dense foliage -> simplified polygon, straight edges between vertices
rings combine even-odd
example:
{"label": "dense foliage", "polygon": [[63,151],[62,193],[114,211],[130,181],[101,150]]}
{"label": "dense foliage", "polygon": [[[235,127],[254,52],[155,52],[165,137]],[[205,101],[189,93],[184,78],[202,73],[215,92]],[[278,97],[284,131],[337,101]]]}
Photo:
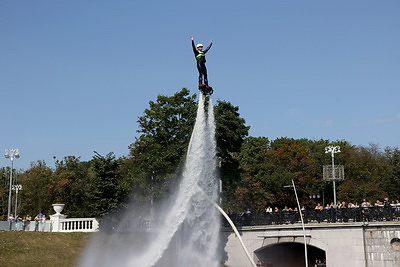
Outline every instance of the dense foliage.
{"label": "dense foliage", "polygon": [[[254,210],[263,210],[267,205],[280,207],[296,205],[292,189],[283,187],[295,181],[301,203],[311,208],[318,202],[330,203],[333,199],[332,183],[322,180],[322,166],[331,164],[331,155],[325,153],[325,147],[329,145],[341,146],[341,153],[335,154],[335,163],[345,166],[345,181],[336,183],[338,200],[349,202],[359,202],[366,197],[370,202],[387,197],[392,200],[400,199],[400,150],[396,148],[387,148],[383,151],[373,144],[367,147],[354,146],[345,141],[338,141],[279,138],[273,140],[263,137],[248,136],[249,127],[239,113],[239,108],[226,101],[217,101],[215,108],[218,163],[223,189],[223,201],[225,207],[238,211],[248,208]],[[158,96],[156,101],[150,101],[149,106],[138,119],[139,135],[129,147],[131,153],[126,157],[116,158],[112,152],[104,156],[95,152],[92,160],[85,162],[80,161],[79,157],[70,156],[56,162],[55,167],[51,168],[42,161],[34,162],[28,170],[22,171],[13,170],[19,184],[23,185],[24,190],[20,191],[18,212],[21,216],[34,215],[40,211],[49,214],[53,213],[51,204],[59,202],[66,204],[64,213],[71,217],[100,217],[126,206],[128,198],[142,203],[160,199],[169,194],[179,177],[197,110],[196,95],[191,95],[187,89],[183,89],[172,96]],[[1,188],[0,186],[1,205],[0,214],[7,215],[8,191],[8,180],[10,168],[0,168]],[[311,194],[319,197],[310,199]]]}

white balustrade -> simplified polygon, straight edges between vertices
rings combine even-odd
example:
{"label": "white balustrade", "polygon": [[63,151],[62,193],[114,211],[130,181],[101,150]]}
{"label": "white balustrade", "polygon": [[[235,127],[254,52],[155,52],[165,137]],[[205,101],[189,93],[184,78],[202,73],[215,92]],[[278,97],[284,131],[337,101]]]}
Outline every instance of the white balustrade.
{"label": "white balustrade", "polygon": [[[59,220],[59,224],[60,224],[58,231],[61,232],[93,232],[98,231],[99,225],[98,221],[94,218],[72,218],[68,219],[63,219]],[[54,231],[56,227],[54,227],[53,231]]]}
{"label": "white balustrade", "polygon": [[99,230],[99,221],[95,218],[69,218],[65,215],[61,214],[65,204],[53,204],[52,206],[56,213],[49,216],[51,218],[49,220],[24,222],[16,222],[0,221],[0,230],[25,231],[33,231],[56,232],[95,232]]}

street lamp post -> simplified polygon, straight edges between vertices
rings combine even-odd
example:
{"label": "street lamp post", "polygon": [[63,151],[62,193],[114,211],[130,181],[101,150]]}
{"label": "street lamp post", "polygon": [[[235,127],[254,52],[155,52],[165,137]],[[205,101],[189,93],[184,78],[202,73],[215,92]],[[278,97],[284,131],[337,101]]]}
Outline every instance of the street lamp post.
{"label": "street lamp post", "polygon": [[[13,170],[13,164],[14,158],[19,158],[19,150],[17,149],[6,149],[5,152],[5,158],[10,158],[11,162],[10,176],[9,185],[9,191],[8,208],[8,212],[7,219],[8,221],[11,213],[11,206],[12,188]],[[11,229],[11,220],[9,223]]]}
{"label": "street lamp post", "polygon": [[302,225],[303,233],[304,246],[305,262],[305,266],[308,267],[308,258],[306,234],[305,229],[304,222],[301,210],[301,208],[298,197],[294,181],[292,178],[292,185],[284,186],[285,187],[292,187],[294,190],[295,195],[298,207],[300,217]]}
{"label": "street lamp post", "polygon": [[17,216],[18,212],[17,214],[18,202],[18,195],[19,191],[23,190],[22,189],[22,185],[18,184],[17,185],[13,185],[12,187],[12,191],[13,189],[16,193],[15,200],[15,216]]}
{"label": "street lamp post", "polygon": [[334,207],[336,207],[337,203],[336,195],[335,172],[334,158],[334,154],[337,153],[341,152],[340,150],[340,146],[327,146],[329,147],[325,147],[325,153],[331,153],[332,163],[332,177],[333,185],[334,203]]}

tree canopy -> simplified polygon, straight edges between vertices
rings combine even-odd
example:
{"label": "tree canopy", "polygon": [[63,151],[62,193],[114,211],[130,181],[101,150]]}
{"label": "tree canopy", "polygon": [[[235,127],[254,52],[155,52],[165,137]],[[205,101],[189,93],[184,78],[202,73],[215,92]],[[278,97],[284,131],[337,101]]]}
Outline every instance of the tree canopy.
{"label": "tree canopy", "polygon": [[[353,145],[343,140],[334,141],[326,140],[293,139],[286,137],[270,140],[266,137],[258,137],[248,136],[249,127],[239,113],[239,108],[226,101],[217,101],[214,106],[219,174],[222,181],[223,206],[238,211],[248,208],[255,210],[263,210],[267,205],[282,207],[286,205],[295,206],[295,199],[292,191],[283,187],[295,181],[300,200],[305,206],[313,207],[317,203],[330,203],[333,198],[332,183],[322,180],[322,166],[331,164],[331,156],[324,151],[328,145],[339,145],[342,152],[335,155],[335,163],[345,166],[345,181],[336,183],[338,200],[349,202],[361,201],[364,197],[372,201],[387,197],[394,201],[400,198],[400,152],[398,148],[386,148],[382,151],[377,145],[371,144],[367,147]],[[93,158],[88,162],[81,161],[79,157],[71,156],[56,161],[54,168],[48,167],[44,161],[36,161],[25,171],[14,171],[19,183],[23,185],[23,189],[20,193],[19,213],[32,215],[40,211],[49,214],[53,213],[51,204],[58,202],[65,203],[65,213],[71,217],[103,216],[124,206],[128,198],[141,202],[160,199],[165,195],[168,195],[182,168],[196,114],[197,104],[197,95],[184,88],[171,96],[159,95],[155,101],[150,101],[149,106],[138,119],[138,135],[129,146],[129,155],[118,158],[111,152],[105,155],[94,152]],[[0,189],[1,203],[0,211],[4,218],[7,213],[9,168],[1,168],[0,177],[3,185]],[[317,193],[321,198],[310,199],[310,195]]]}
{"label": "tree canopy", "polygon": [[[158,96],[156,102],[150,101],[150,106],[138,120],[140,136],[130,146],[130,154],[132,162],[132,168],[136,168],[136,172],[142,174],[136,176],[134,187],[140,188],[139,192],[148,195],[150,194],[157,199],[167,193],[177,174],[181,168],[187,149],[196,115],[197,106],[195,94],[190,95],[188,90],[184,88],[179,92],[170,97],[162,96]],[[217,101],[215,108],[217,151],[218,157],[223,167],[221,171],[221,176],[228,181],[232,177],[238,177],[237,172],[238,165],[237,161],[233,158],[232,154],[239,152],[244,139],[247,135],[249,126],[245,126],[245,121],[238,112],[239,108],[232,105],[231,103],[223,101]]]}

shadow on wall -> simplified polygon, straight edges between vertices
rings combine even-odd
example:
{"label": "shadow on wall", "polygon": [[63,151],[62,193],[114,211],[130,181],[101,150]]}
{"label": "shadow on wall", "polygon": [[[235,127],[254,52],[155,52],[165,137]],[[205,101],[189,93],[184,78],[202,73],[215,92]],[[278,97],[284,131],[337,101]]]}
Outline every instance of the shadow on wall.
{"label": "shadow on wall", "polygon": [[230,231],[224,232],[226,231],[220,231],[219,248],[220,251],[219,254],[221,257],[221,261],[222,263],[227,262],[228,258],[228,255],[224,248],[228,242],[228,237],[231,233]]}

